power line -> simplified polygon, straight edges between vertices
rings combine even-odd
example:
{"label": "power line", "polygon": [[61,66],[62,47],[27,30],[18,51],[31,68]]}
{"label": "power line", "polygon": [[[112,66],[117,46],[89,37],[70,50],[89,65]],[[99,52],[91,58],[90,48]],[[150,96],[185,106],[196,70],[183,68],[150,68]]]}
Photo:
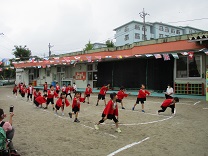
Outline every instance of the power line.
{"label": "power line", "polygon": [[185,22],[194,21],[201,20],[208,19],[208,18],[199,18],[201,19],[197,19],[187,20],[182,21],[170,22],[166,22],[169,23],[176,23]]}

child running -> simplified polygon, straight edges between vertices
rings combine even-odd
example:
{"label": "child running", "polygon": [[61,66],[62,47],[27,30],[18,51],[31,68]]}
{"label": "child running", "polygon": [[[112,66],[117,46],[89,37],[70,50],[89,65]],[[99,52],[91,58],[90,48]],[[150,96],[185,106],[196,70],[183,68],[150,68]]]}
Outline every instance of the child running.
{"label": "child running", "polygon": [[66,88],[66,99],[69,94],[70,97],[72,101],[72,98],[71,93],[73,89],[69,83],[68,86]]}
{"label": "child running", "polygon": [[[116,102],[117,98],[117,97],[116,93],[111,93],[110,96],[111,100],[109,101],[102,114],[102,119],[94,126],[97,131],[99,129],[98,125],[108,119],[112,120],[112,118],[115,123],[116,127],[116,132],[121,133],[121,131],[119,127],[118,126],[118,106]],[[117,115],[117,119],[116,117]]]}
{"label": "child running", "polygon": [[56,87],[55,90],[56,88],[56,92],[58,95],[60,91],[60,87],[57,81],[56,83]]}
{"label": "child running", "polygon": [[158,110],[158,114],[160,114],[160,112],[165,112],[165,111],[167,108],[168,107],[172,108],[171,109],[172,116],[174,113],[175,115],[175,105],[178,101],[179,103],[179,98],[177,97],[172,98],[174,99],[168,99],[164,100],[164,101],[161,106],[162,109],[160,110]]}
{"label": "child running", "polygon": [[72,118],[72,114],[76,115],[75,116],[75,118],[74,122],[80,122],[78,119],[78,113],[80,110],[80,103],[84,101],[84,98],[81,98],[81,92],[76,92],[75,95],[74,100],[73,98],[72,111],[74,113],[69,113],[70,118]]}
{"label": "child running", "polygon": [[146,96],[151,94],[150,93],[150,91],[149,93],[146,89],[145,91],[145,85],[143,84],[142,83],[141,88],[138,93],[137,100],[132,109],[133,110],[134,110],[136,105],[140,103],[138,102],[141,102],[142,108],[142,112],[144,112],[145,114],[144,107],[144,101],[146,101]]}
{"label": "child running", "polygon": [[54,87],[55,86],[51,85],[49,91],[48,89],[47,100],[46,107],[43,109],[47,109],[49,104],[51,103],[53,108],[53,110],[55,110],[54,105],[54,97],[58,98],[58,94],[55,92]]}
{"label": "child running", "polygon": [[28,88],[27,89],[27,101],[29,101],[29,97],[30,98],[32,102],[33,89],[32,84],[30,83]]}
{"label": "child running", "polygon": [[[85,92],[84,99],[86,99],[86,96],[88,101],[87,103],[89,104],[89,99],[90,95],[92,92],[92,87],[91,89],[90,84],[88,84],[86,89]],[[85,102],[86,101],[82,102],[85,103]]]}
{"label": "child running", "polygon": [[37,87],[33,94],[34,96],[34,100],[33,100],[35,104],[35,99],[40,96],[41,96],[41,93]]}
{"label": "child running", "polygon": [[39,96],[36,98],[35,98],[34,102],[37,108],[39,107],[40,104],[42,109],[42,104],[43,104],[47,102],[46,97],[47,99],[47,94],[42,95],[44,96]]}
{"label": "child running", "polygon": [[122,103],[123,98],[128,96],[129,95],[125,93],[125,88],[123,87],[121,87],[117,94],[117,98],[118,97],[116,101],[116,102],[121,103],[122,109],[125,109],[123,105],[123,101]]}
{"label": "child running", "polygon": [[61,108],[62,112],[62,116],[64,116],[64,109],[65,105],[67,108],[70,104],[66,97],[66,94],[65,93],[61,93],[60,96],[60,97],[57,101],[55,106],[56,110],[55,108],[55,114],[58,114],[57,111],[58,110]]}
{"label": "child running", "polygon": [[100,99],[104,100],[105,105],[106,107],[106,102],[105,97],[106,93],[108,90],[110,86],[110,84],[106,85],[104,85],[100,90],[100,92],[99,92],[96,106],[98,106],[99,101]]}
{"label": "child running", "polygon": [[17,97],[17,93],[18,87],[15,83],[15,85],[13,89],[13,95],[16,95],[16,99]]}

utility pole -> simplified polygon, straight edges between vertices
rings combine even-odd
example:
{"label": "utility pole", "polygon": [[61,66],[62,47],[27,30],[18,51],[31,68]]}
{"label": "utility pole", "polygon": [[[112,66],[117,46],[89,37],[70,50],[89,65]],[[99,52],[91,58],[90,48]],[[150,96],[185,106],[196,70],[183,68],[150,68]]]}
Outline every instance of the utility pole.
{"label": "utility pole", "polygon": [[51,55],[51,48],[53,47],[49,42],[48,48],[49,46],[49,58]]}
{"label": "utility pole", "polygon": [[146,13],[145,12],[144,8],[143,7],[143,11],[139,13],[141,18],[143,18],[143,22],[144,36],[144,42],[146,39],[146,28],[145,17],[150,14]]}

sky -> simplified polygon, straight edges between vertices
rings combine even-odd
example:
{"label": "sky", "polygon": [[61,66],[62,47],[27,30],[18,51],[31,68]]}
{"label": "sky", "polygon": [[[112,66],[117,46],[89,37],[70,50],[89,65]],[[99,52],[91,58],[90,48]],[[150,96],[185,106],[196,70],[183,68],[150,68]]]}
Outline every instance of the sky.
{"label": "sky", "polygon": [[[53,47],[51,48],[52,54],[61,54],[76,51],[83,49],[90,39],[91,43],[98,42],[104,42],[109,39],[116,41],[114,38],[115,33],[113,29],[133,20],[140,21],[142,22],[142,18],[138,14],[144,9],[150,15],[146,17],[146,22],[160,22],[172,24],[178,26],[190,26],[205,30],[208,30],[208,15],[206,13],[208,2],[207,0],[202,0],[198,1],[194,0],[154,0],[97,0],[0,0],[0,59],[7,58],[14,58],[13,54],[14,45],[21,46],[26,45],[31,51],[33,56],[37,55],[40,57],[48,56],[48,45],[50,42]],[[188,21],[186,20],[198,19],[202,18],[207,18],[203,20]],[[169,23],[172,22],[176,22],[178,21],[185,21],[187,22]]]}

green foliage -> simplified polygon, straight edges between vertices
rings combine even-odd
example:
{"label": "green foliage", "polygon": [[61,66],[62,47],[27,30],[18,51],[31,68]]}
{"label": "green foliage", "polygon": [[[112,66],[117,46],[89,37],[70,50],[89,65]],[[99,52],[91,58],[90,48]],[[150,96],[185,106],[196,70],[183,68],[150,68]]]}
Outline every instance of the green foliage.
{"label": "green foliage", "polygon": [[106,46],[109,47],[115,47],[115,46],[112,40],[111,41],[109,40],[106,41]]}
{"label": "green foliage", "polygon": [[85,45],[84,51],[88,51],[93,49],[93,46],[90,41]]}
{"label": "green foliage", "polygon": [[29,60],[29,59],[31,55],[31,51],[25,46],[24,47],[20,46],[14,46],[15,48],[13,54],[15,57],[20,59],[20,61],[22,61]]}

